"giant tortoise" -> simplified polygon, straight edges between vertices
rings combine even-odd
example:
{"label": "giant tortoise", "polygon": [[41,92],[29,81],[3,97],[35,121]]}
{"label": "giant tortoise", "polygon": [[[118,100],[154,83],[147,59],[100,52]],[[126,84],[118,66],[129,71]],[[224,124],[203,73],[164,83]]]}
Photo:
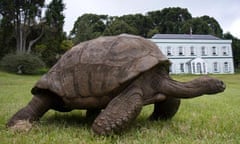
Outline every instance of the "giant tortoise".
{"label": "giant tortoise", "polygon": [[169,67],[171,64],[167,57],[159,50],[158,46],[151,41],[138,36],[123,34],[116,36],[101,37],[89,41],[83,42],[75,46],[65,53],[60,59],[35,85],[32,89],[33,98],[28,105],[17,112],[7,123],[7,127],[19,129],[23,121],[27,121],[32,123],[42,117],[44,113],[51,109],[63,112],[68,112],[74,109],[87,109],[86,116],[96,115],[92,125],[93,132],[100,135],[107,135],[121,132],[128,127],[130,122],[134,121],[141,111],[144,105],[154,104],[154,108],[153,112],[149,118],[151,120],[164,120],[172,118],[178,110],[181,98],[192,98],[206,94],[213,94],[224,91],[225,87],[224,83],[220,80],[206,76],[202,76],[191,81],[187,82],[179,82],[172,79],[169,75]]}

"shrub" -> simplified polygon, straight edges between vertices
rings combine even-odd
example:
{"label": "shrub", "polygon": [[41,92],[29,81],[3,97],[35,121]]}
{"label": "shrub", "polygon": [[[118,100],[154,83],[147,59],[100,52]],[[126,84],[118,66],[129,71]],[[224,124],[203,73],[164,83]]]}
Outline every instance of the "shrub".
{"label": "shrub", "polygon": [[9,72],[17,73],[22,74],[35,74],[39,73],[39,70],[43,69],[45,66],[44,62],[41,59],[34,55],[30,54],[8,54],[1,60],[0,65],[3,69]]}

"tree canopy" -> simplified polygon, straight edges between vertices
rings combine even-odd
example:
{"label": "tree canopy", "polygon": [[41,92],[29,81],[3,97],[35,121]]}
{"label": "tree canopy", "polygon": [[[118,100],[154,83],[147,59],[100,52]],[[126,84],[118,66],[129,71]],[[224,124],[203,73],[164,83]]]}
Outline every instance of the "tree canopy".
{"label": "tree canopy", "polygon": [[27,43],[32,44],[30,43],[35,43],[36,40],[40,38],[41,35],[39,36],[31,38],[29,36],[31,32],[31,30],[35,28],[35,30],[38,26],[37,24],[41,23],[41,9],[43,8],[44,4],[44,0],[33,1],[29,0],[22,1],[20,0],[11,1],[7,0],[1,0],[0,3],[0,12],[4,21],[9,24],[12,24],[12,28],[14,29],[13,37],[14,35],[16,42],[16,52],[20,53],[24,53],[26,52],[30,53],[31,49],[31,45],[27,45]]}
{"label": "tree canopy", "polygon": [[172,8],[166,8],[162,10],[152,11],[149,12],[144,15],[140,14],[132,14],[120,16],[121,17],[115,16],[102,15],[92,14],[85,14],[79,17],[75,22],[74,27],[71,32],[71,37],[74,41],[76,43],[87,40],[97,37],[101,35],[114,35],[122,33],[127,33],[139,35],[149,38],[153,36],[154,34],[159,33],[165,34],[166,33],[175,34],[190,33],[190,28],[193,34],[211,34],[222,38],[222,28],[214,18],[208,16],[196,17],[192,17],[191,13],[189,13],[187,9],[182,8],[178,7],[174,7]]}
{"label": "tree canopy", "polygon": [[236,68],[240,68],[240,40],[232,35],[233,34],[227,33],[225,34],[224,34],[223,38],[226,39],[232,39],[232,46],[233,54],[234,64]]}
{"label": "tree canopy", "polygon": [[101,35],[102,35],[106,27],[105,23],[107,19],[107,16],[105,15],[87,14],[85,14],[83,15],[77,19],[71,32],[70,33],[70,37],[72,37],[73,41],[75,44],[81,41],[85,41],[91,39],[92,39]]}
{"label": "tree canopy", "polygon": [[115,35],[123,33],[136,34],[148,38],[152,37],[155,33],[170,34],[190,34],[188,33],[197,34],[210,34],[216,36],[220,38],[227,38],[233,39],[233,49],[235,65],[239,65],[238,59],[240,52],[240,47],[238,44],[240,40],[236,38],[231,37],[228,35],[224,36],[223,31],[220,25],[215,18],[206,15],[199,17],[192,17],[191,13],[187,9],[178,7],[172,7],[168,8],[165,8],[161,10],[147,12],[145,15],[141,14],[132,14],[120,16],[114,16],[91,14],[86,14],[79,16],[75,23],[70,35],[75,44],[84,41],[95,38],[102,35]]}
{"label": "tree canopy", "polygon": [[[67,37],[63,30],[63,26],[65,17],[63,13],[65,6],[62,0],[53,0],[47,5],[45,4],[45,0],[32,1],[30,0],[16,0],[12,1],[6,0],[0,0],[0,58],[9,53],[32,53],[36,54],[40,56],[46,60],[45,62],[53,61],[58,54],[66,50],[66,48],[61,48],[67,44],[61,44]],[[51,54],[52,60],[49,59]]]}
{"label": "tree canopy", "polygon": [[240,57],[239,59],[240,50],[239,39],[234,37],[229,33],[224,35],[222,28],[215,18],[206,15],[199,17],[192,17],[191,13],[186,8],[174,7],[165,8],[161,10],[151,11],[144,14],[131,14],[120,16],[98,15],[89,13],[81,15],[77,18],[71,31],[68,37],[67,36],[63,29],[64,21],[65,18],[64,13],[65,6],[62,0],[51,0],[47,6],[44,0],[33,1],[29,0],[22,1],[18,0],[11,1],[7,0],[0,0],[0,58],[9,53],[17,52],[18,53],[33,53],[38,55],[50,66],[54,64],[60,55],[75,44],[104,35],[115,35],[123,33],[126,33],[138,35],[148,38],[152,37],[155,33],[170,34],[186,34],[190,33],[195,34],[210,34],[222,38],[228,38],[233,39],[233,50],[235,65],[239,65]]}

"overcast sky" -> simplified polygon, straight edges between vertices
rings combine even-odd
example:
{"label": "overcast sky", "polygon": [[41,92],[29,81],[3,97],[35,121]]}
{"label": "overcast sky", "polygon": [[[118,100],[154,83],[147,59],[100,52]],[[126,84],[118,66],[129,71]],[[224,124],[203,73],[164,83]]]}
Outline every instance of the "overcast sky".
{"label": "overcast sky", "polygon": [[213,17],[218,21],[224,32],[229,32],[240,39],[240,0],[63,0],[65,4],[66,8],[64,12],[65,16],[65,21],[64,30],[69,33],[78,17],[86,13],[103,14],[114,16],[121,16],[127,14],[133,14],[140,13],[145,14],[150,11],[160,10],[164,8],[172,7],[176,7],[187,8],[194,18],[195,17],[206,15]]}

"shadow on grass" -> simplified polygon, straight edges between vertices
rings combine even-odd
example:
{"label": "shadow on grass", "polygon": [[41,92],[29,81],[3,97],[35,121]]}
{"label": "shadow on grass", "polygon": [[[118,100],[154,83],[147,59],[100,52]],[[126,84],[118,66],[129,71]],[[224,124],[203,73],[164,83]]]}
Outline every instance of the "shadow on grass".
{"label": "shadow on grass", "polygon": [[71,112],[55,112],[55,111],[48,114],[42,118],[40,122],[41,122],[42,125],[54,125],[60,127],[64,126],[73,127],[82,127],[86,126],[90,128],[92,123],[93,123],[94,119],[95,118],[86,118],[84,111],[76,111],[78,110]]}
{"label": "shadow on grass", "polygon": [[[41,126],[46,127],[57,127],[58,129],[65,128],[69,128],[73,130],[79,129],[84,130],[91,131],[91,127],[93,122],[95,118],[91,117],[92,118],[86,118],[85,113],[85,111],[81,110],[75,110],[72,112],[63,113],[59,112],[52,112],[43,117],[40,122]],[[140,115],[137,119],[130,123],[128,127],[124,130],[119,133],[114,134],[109,136],[114,136],[114,135],[119,137],[139,133],[144,133],[152,131],[150,130],[160,131],[164,127],[172,127],[173,123],[172,120],[160,121],[149,121],[147,117]]]}

